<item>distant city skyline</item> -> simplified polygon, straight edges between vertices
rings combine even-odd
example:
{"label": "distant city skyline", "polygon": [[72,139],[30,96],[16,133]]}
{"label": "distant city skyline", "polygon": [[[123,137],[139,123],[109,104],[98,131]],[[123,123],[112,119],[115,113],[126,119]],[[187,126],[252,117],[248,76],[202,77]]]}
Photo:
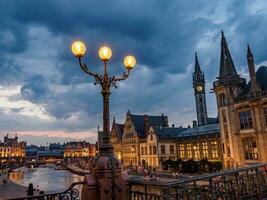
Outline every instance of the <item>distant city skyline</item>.
{"label": "distant city skyline", "polygon": [[102,126],[102,101],[99,88],[93,84],[93,80],[82,73],[70,51],[70,44],[77,39],[81,39],[87,44],[88,50],[85,59],[91,69],[100,73],[102,66],[97,54],[98,48],[103,44],[109,45],[113,51],[113,56],[110,61],[110,73],[114,74],[123,72],[122,58],[129,52],[137,57],[137,65],[128,80],[119,84],[119,90],[113,89],[110,108],[111,117],[115,116],[117,122],[123,123],[128,109],[135,114],[164,115],[169,116],[169,125],[184,126],[191,125],[196,118],[194,91],[192,85],[192,75],[194,68],[194,56],[197,51],[200,65],[205,74],[206,82],[207,110],[209,116],[213,117],[217,116],[215,95],[209,92],[215,79],[219,73],[221,29],[223,29],[238,73],[247,78],[248,74],[246,55],[246,46],[248,42],[254,54],[256,69],[261,65],[267,65],[267,54],[266,50],[267,36],[265,25],[267,21],[267,3],[263,0],[228,1],[216,2],[211,0],[178,2],[178,1],[161,2],[149,0],[145,2],[137,1],[106,2],[104,7],[102,2],[92,1],[79,1],[79,4],[68,1],[13,1],[2,0],[0,4],[0,22],[1,26],[0,35],[0,141],[7,133],[18,134],[20,140],[26,140],[28,144],[45,144],[51,142],[61,142],[75,140],[86,140],[90,142],[96,142],[97,125]]}

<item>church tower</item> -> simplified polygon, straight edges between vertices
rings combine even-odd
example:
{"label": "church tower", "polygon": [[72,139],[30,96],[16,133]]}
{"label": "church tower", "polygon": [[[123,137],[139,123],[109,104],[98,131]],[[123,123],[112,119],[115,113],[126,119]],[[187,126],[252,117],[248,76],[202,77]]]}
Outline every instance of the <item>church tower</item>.
{"label": "church tower", "polygon": [[196,52],[195,55],[195,70],[193,74],[193,83],[195,98],[196,105],[197,117],[198,124],[199,126],[203,125],[208,124],[207,110],[205,92],[205,79],[204,74],[201,70],[198,59],[197,54]]}
{"label": "church tower", "polygon": [[233,61],[230,53],[226,39],[222,31],[221,42],[221,51],[220,66],[219,75],[216,80],[213,84],[213,89],[216,95],[217,101],[218,113],[220,125],[221,139],[222,148],[223,152],[223,160],[225,168],[231,168],[236,167],[241,164],[242,157],[240,154],[242,145],[240,141],[240,135],[236,134],[238,131],[238,114],[236,111],[234,106],[235,100],[239,95],[246,84],[246,80],[242,78],[238,75]]}

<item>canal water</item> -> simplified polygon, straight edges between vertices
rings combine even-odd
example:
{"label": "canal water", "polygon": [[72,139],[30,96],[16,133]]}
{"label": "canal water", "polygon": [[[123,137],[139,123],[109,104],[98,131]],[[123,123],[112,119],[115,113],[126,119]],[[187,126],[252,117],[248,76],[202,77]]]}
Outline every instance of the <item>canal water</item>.
{"label": "canal water", "polygon": [[55,170],[56,166],[52,164],[46,164],[48,165],[44,165],[37,167],[39,168],[28,168],[24,167],[16,170],[14,172],[10,173],[10,179],[16,183],[23,186],[28,187],[28,186],[31,182],[36,190],[38,187],[38,189],[43,191],[47,193],[48,192],[58,192],[66,190],[73,182],[83,181],[83,176],[80,176],[72,173],[66,170]]}

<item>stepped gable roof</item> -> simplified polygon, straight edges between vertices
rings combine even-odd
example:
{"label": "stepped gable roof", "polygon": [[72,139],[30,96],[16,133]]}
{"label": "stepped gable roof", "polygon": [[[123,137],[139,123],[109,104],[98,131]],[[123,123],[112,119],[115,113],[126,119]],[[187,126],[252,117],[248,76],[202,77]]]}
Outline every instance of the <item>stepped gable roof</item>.
{"label": "stepped gable roof", "polygon": [[220,130],[219,123],[215,124],[211,124],[207,125],[199,126],[192,128],[188,128],[182,132],[178,135],[178,138],[187,137],[196,136],[205,135],[216,134],[220,133]]}
{"label": "stepped gable roof", "polygon": [[[260,87],[262,91],[267,91],[267,67],[265,66],[260,66],[256,73],[256,76],[258,84]],[[240,94],[239,97],[243,97],[244,96],[249,95],[251,87],[251,81],[249,81],[247,85],[244,88]]]}
{"label": "stepped gable roof", "polygon": [[163,127],[168,126],[168,120],[167,116],[162,115],[160,116],[156,116],[142,115],[138,115],[130,114],[130,116],[134,124],[135,128],[137,132],[141,137],[145,137],[145,118],[147,118],[148,122],[148,127],[152,126],[154,128],[159,127]]}
{"label": "stepped gable roof", "polygon": [[117,137],[121,139],[122,137],[122,136],[124,129],[124,125],[122,124],[114,123],[114,127],[116,131]]}
{"label": "stepped gable roof", "polygon": [[159,128],[155,128],[155,132],[161,140],[162,139],[176,139],[178,136],[180,134],[188,128],[178,127],[157,127]]}

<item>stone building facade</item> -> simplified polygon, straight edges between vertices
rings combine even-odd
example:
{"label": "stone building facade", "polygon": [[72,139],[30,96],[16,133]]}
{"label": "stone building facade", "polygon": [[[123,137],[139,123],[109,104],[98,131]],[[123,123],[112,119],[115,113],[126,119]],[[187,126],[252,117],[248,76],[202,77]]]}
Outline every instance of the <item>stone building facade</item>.
{"label": "stone building facade", "polygon": [[26,142],[20,142],[19,143],[17,134],[14,138],[11,138],[7,135],[6,135],[3,142],[0,141],[0,163],[13,162],[21,162],[25,159],[26,149]]}
{"label": "stone building facade", "polygon": [[151,168],[156,169],[161,167],[162,162],[166,161],[167,160],[177,160],[176,140],[175,135],[169,133],[171,132],[167,132],[164,130],[170,130],[174,133],[180,132],[184,130],[184,128],[180,128],[158,127],[150,127],[148,134],[145,139],[143,139],[140,143],[140,156],[141,166],[145,167],[146,168]]}
{"label": "stone building facade", "polygon": [[220,139],[220,133],[219,124],[217,123],[215,124],[211,124],[203,126],[199,126],[191,128],[189,128],[177,135],[177,158],[183,160],[187,160],[192,159],[196,161],[202,160],[205,159],[209,161],[218,161],[222,160],[221,144]]}
{"label": "stone building facade", "polygon": [[113,121],[111,131],[111,142],[113,146],[113,150],[116,157],[122,162],[124,167],[131,166],[141,166],[141,153],[145,151],[142,147],[144,142],[145,142],[148,135],[151,127],[168,127],[168,118],[162,114],[161,116],[157,116],[139,115],[131,114],[129,110],[126,114],[126,119],[124,124],[119,124],[115,122],[115,118]]}
{"label": "stone building facade", "polygon": [[114,116],[111,131],[111,142],[113,146],[113,152],[116,158],[120,160],[122,159],[122,137],[124,129],[124,126],[125,125],[116,123],[115,118]]}
{"label": "stone building facade", "polygon": [[216,95],[220,123],[223,158],[225,168],[230,168],[247,165],[260,162],[267,162],[267,80],[267,67],[261,65],[256,73],[253,55],[248,45],[247,52],[247,60],[250,79],[246,84],[246,80],[238,75],[227,44],[224,34],[222,32],[221,43],[221,54],[219,76],[212,86]]}
{"label": "stone building facade", "polygon": [[64,149],[64,159],[74,159],[83,158],[94,157],[96,154],[96,145],[92,144],[91,144],[85,141],[80,141],[82,142],[69,142],[65,144]]}
{"label": "stone building facade", "polygon": [[124,131],[122,137],[122,145],[123,165],[126,166],[140,166],[141,164],[141,160],[140,156],[142,152],[140,146],[146,139],[149,134],[149,131],[150,127],[168,127],[168,118],[162,114],[161,116],[136,115],[132,114],[128,111],[126,115],[126,120],[124,124]]}

